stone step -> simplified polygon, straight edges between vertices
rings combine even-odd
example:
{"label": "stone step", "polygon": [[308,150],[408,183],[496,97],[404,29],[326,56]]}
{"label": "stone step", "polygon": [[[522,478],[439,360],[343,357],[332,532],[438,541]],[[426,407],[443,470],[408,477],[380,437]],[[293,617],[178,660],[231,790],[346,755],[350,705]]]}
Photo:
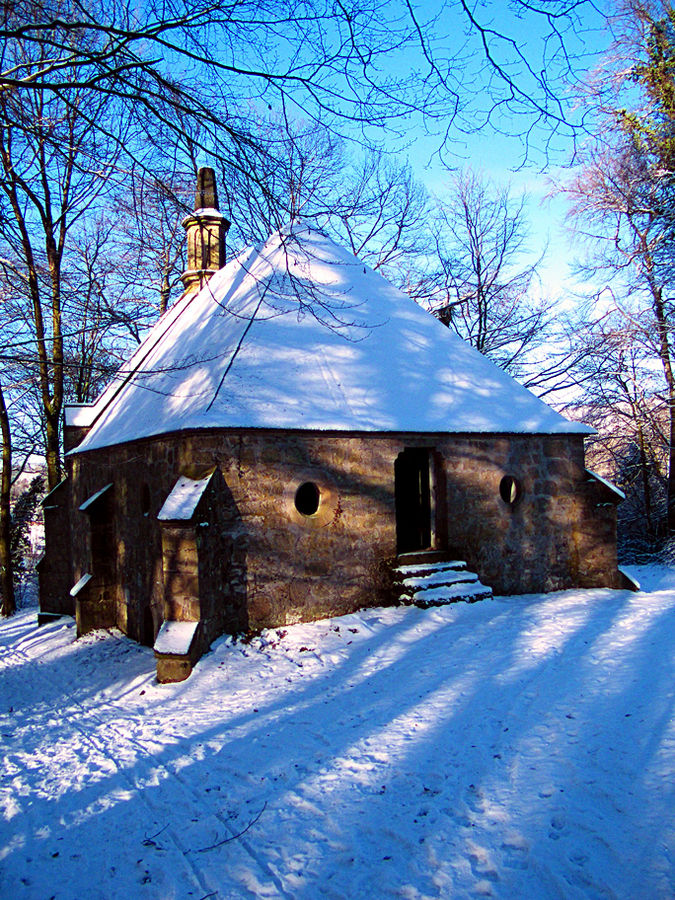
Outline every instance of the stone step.
{"label": "stone step", "polygon": [[395,577],[398,575],[403,577],[414,576],[421,576],[438,572],[453,571],[461,571],[466,570],[466,562],[459,560],[449,560],[443,562],[410,564],[398,565],[394,570]]}
{"label": "stone step", "polygon": [[492,590],[477,580],[470,583],[459,583],[455,585],[434,587],[418,591],[411,597],[403,593],[399,599],[401,603],[413,604],[421,608],[425,608],[459,602],[474,602],[493,598]]}
{"label": "stone step", "polygon": [[399,565],[394,571],[395,583],[400,590],[399,603],[413,604],[423,608],[457,602],[472,602],[492,598],[492,590],[480,582],[477,574],[467,570],[465,562],[460,560],[448,560],[432,562],[424,560],[416,563]]}
{"label": "stone step", "polygon": [[446,561],[450,558],[447,550],[422,550],[403,553],[399,554],[397,558],[397,562],[398,566],[423,563],[433,563]]}
{"label": "stone step", "polygon": [[478,576],[474,573],[464,570],[455,570],[445,569],[425,574],[418,574],[404,578],[401,584],[403,589],[415,591],[421,589],[425,589],[433,587],[450,585],[458,583],[468,583],[478,581]]}
{"label": "stone step", "polygon": [[38,611],[37,616],[37,623],[39,627],[59,620],[65,617],[69,616],[69,614],[63,613],[57,613]]}

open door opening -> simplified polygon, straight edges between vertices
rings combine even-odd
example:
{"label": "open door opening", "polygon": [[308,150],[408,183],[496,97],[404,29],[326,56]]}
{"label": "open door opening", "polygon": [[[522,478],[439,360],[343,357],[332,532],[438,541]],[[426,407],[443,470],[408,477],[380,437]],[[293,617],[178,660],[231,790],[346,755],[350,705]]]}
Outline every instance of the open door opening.
{"label": "open door opening", "polygon": [[102,592],[101,600],[108,599],[107,593],[114,594],[116,578],[115,540],[113,522],[114,511],[113,496],[113,484],[109,483],[90,497],[79,507],[80,511],[86,514],[89,521],[91,562],[92,572]]}
{"label": "open door opening", "polygon": [[398,457],[395,463],[395,493],[397,550],[398,554],[433,549],[435,542],[435,517],[432,460],[432,451],[425,448],[406,448]]}
{"label": "open door opening", "polygon": [[116,546],[114,526],[113,484],[109,483],[86,500],[78,509],[87,515],[89,522],[90,562],[90,573],[84,573],[76,585],[71,591],[71,595],[76,597],[76,613],[78,637],[98,628],[110,627],[116,624]]}

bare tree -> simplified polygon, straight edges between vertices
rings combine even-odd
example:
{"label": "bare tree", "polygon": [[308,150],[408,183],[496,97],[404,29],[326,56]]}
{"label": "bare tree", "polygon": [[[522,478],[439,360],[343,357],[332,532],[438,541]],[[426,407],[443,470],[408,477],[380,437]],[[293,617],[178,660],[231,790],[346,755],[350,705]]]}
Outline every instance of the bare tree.
{"label": "bare tree", "polygon": [[[16,574],[13,550],[12,488],[23,472],[29,458],[39,445],[40,412],[36,415],[30,404],[34,395],[26,381],[26,374],[16,360],[16,355],[21,353],[21,321],[5,321],[4,339],[0,345],[0,357],[3,362],[0,380],[0,434],[2,438],[2,459],[0,471],[0,615],[10,616],[15,610],[15,586]],[[0,303],[4,306],[4,292],[0,292]]]}
{"label": "bare tree", "polygon": [[[238,164],[235,169],[221,164],[220,181],[226,185],[225,212],[233,224],[228,236],[236,246],[264,241],[273,232],[300,218],[317,223],[325,221],[350,181],[348,169],[351,165],[345,140],[323,125],[303,120],[292,122],[270,113],[264,116],[252,117],[251,126],[256,135],[256,147],[236,148]],[[246,172],[253,168],[261,174],[260,179],[250,180]]]}
{"label": "bare tree", "polygon": [[661,384],[653,387],[653,402],[662,402],[668,412],[667,443],[668,450],[667,513],[668,529],[675,532],[675,348],[673,344],[673,322],[675,295],[675,233],[673,229],[675,109],[672,102],[675,95],[675,15],[669,2],[645,3],[632,1],[625,6],[614,55],[586,94],[586,103],[594,109],[598,123],[598,137],[582,150],[579,171],[567,189],[578,240],[585,240],[589,254],[582,271],[597,283],[603,277],[597,294],[605,303],[608,296],[624,321],[624,330],[638,340],[660,371]]}
{"label": "bare tree", "polygon": [[644,328],[638,323],[631,324],[619,311],[607,312],[594,319],[591,310],[586,309],[587,316],[579,313],[575,331],[575,340],[580,349],[576,367],[579,384],[583,385],[583,392],[572,405],[575,415],[595,427],[598,433],[587,441],[587,458],[593,468],[610,475],[624,491],[627,499],[619,508],[620,545],[624,554],[631,557],[655,549],[665,533],[669,446],[668,433],[668,406],[661,394],[662,381],[654,364],[653,348],[645,340]]}
{"label": "bare tree", "polygon": [[4,174],[0,185],[0,262],[6,291],[13,294],[15,303],[24,307],[28,335],[33,342],[46,432],[45,449],[50,489],[59,482],[61,470],[59,446],[60,419],[64,398],[64,307],[68,304],[67,281],[64,277],[65,261],[77,229],[111,185],[116,160],[115,145],[88,127],[88,120],[101,114],[102,100],[85,93],[70,97],[68,102],[36,92],[27,96],[5,91],[0,94],[0,165]]}
{"label": "bare tree", "polygon": [[430,234],[427,225],[430,214],[429,199],[424,189],[415,179],[409,165],[390,160],[375,150],[365,157],[362,163],[354,172],[351,183],[342,193],[342,200],[333,212],[332,226],[338,238],[346,242],[355,255],[367,262],[399,286],[405,289],[410,283],[410,268],[417,269],[417,259],[428,251]]}
{"label": "bare tree", "polygon": [[453,178],[448,195],[438,204],[435,234],[438,266],[423,278],[419,293],[440,320],[473,346],[512,374],[525,375],[527,361],[546,339],[551,303],[536,297],[533,289],[540,259],[532,261],[528,246],[528,231],[525,196],[514,197],[508,187],[499,187],[471,170],[464,170]]}
{"label": "bare tree", "polygon": [[[76,87],[104,94],[134,113],[137,122],[164,122],[168,128],[181,131],[183,116],[196,117],[201,123],[202,146],[211,153],[224,151],[223,136],[245,147],[249,133],[241,106],[273,107],[278,114],[325,124],[355,123],[368,133],[375,127],[401,128],[401,117],[422,114],[445,137],[453,124],[465,131],[482,125],[500,127],[513,117],[530,145],[539,125],[573,135],[582,123],[560,88],[563,80],[575,76],[576,57],[584,55],[584,27],[603,23],[601,15],[591,0],[515,0],[507,6],[497,0],[487,0],[479,5],[457,0],[438,9],[408,0],[362,0],[357,4],[327,4],[319,0],[290,0],[282,5],[270,0],[165,0],[143,5],[124,0],[15,0],[2,6],[0,41],[6,48],[0,63],[0,89],[62,94]],[[524,26],[541,36],[539,41],[521,41]],[[27,49],[27,61],[11,50],[16,43]],[[36,50],[42,64],[33,66]]]}
{"label": "bare tree", "polygon": [[180,222],[189,210],[194,193],[194,176],[158,168],[153,175],[134,168],[116,201],[109,219],[116,246],[114,269],[108,282],[109,293],[117,297],[117,301],[111,300],[111,305],[120,309],[120,319],[125,321],[133,340],[139,340],[143,330],[156,316],[164,313],[177,293],[183,290],[180,276],[185,268],[185,234]]}
{"label": "bare tree", "polygon": [[2,465],[0,476],[0,615],[9,616],[13,614],[15,609],[14,578],[11,549],[11,512],[10,499],[12,468],[12,437],[8,411],[3,390],[0,383],[0,426],[2,437]]}
{"label": "bare tree", "polygon": [[415,257],[429,250],[429,235],[426,225],[430,213],[427,194],[415,179],[409,166],[372,147],[354,147],[324,127],[309,123],[296,123],[286,131],[276,119],[265,118],[258,125],[264,140],[274,141],[273,157],[283,161],[274,165],[265,181],[268,189],[258,190],[237,180],[230,194],[228,210],[236,240],[248,243],[267,239],[270,233],[297,219],[316,225],[350,248],[355,255],[399,284],[405,287],[407,266],[414,265]]}

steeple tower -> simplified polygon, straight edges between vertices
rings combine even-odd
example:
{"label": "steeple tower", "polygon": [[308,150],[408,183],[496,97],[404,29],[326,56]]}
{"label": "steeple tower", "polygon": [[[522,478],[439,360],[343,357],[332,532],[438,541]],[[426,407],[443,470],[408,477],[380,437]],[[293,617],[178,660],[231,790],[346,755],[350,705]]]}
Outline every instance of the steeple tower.
{"label": "steeple tower", "polygon": [[218,210],[218,197],[214,169],[207,167],[201,167],[198,172],[194,211],[181,222],[186,231],[187,245],[187,269],[181,276],[184,286],[184,294],[198,292],[208,281],[216,271],[225,265],[225,237],[231,222]]}

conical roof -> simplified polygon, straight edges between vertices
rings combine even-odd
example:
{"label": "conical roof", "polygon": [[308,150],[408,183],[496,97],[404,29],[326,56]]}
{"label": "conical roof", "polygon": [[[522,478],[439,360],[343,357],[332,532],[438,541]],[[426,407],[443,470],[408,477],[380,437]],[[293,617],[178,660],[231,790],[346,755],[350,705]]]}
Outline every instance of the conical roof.
{"label": "conical roof", "polygon": [[365,264],[317,230],[301,225],[276,233],[263,245],[246,251],[215,274],[200,293],[181,298],[153,327],[132,357],[87,413],[93,427],[76,451],[98,448],[179,430],[220,427],[328,430],[351,432],[586,433],[592,429],[564,419]]}

